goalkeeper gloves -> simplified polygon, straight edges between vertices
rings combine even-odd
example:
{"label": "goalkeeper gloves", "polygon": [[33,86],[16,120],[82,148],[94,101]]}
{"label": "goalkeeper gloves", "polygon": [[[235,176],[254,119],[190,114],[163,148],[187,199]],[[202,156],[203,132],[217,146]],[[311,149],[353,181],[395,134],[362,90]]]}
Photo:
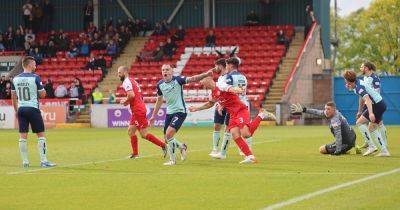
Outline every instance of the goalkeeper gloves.
{"label": "goalkeeper gloves", "polygon": [[297,104],[291,104],[290,109],[292,114],[305,112],[306,111],[306,107],[304,107],[299,103]]}

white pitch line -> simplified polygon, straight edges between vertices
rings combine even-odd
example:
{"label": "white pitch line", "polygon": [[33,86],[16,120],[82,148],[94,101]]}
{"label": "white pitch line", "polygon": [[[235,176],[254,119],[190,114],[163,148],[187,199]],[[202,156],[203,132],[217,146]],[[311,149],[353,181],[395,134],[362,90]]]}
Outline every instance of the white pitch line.
{"label": "white pitch line", "polygon": [[323,195],[323,194],[338,190],[346,187],[364,182],[381,177],[386,176],[400,172],[400,168],[396,168],[396,169],[390,171],[384,172],[379,173],[359,179],[352,181],[347,182],[327,188],[310,193],[306,194],[281,202],[273,204],[264,208],[261,209],[263,210],[270,210],[277,209],[290,205],[306,200],[310,199],[317,196]]}
{"label": "white pitch line", "polygon": [[[66,168],[80,166],[86,165],[97,164],[112,162],[127,160],[129,160],[129,158],[117,158],[119,159],[114,159],[95,161],[91,161],[79,163],[70,164],[64,165],[60,165],[55,167],[47,168],[43,168],[24,170],[23,171],[9,172],[6,174],[10,175],[14,175],[30,173],[35,172],[48,170],[60,168]],[[267,140],[265,141],[255,142],[252,144],[258,144],[274,142],[281,141],[279,140]],[[146,158],[150,157],[159,156],[160,154],[158,153],[156,154],[152,154],[141,156],[138,157],[140,158]],[[194,150],[189,150],[188,153],[198,152],[205,151],[209,150],[209,148],[205,149],[206,148],[202,149]],[[234,147],[234,145],[230,145],[229,147]]]}
{"label": "white pitch line", "polygon": [[[210,172],[209,170],[208,174],[217,175],[254,175],[277,176],[283,176],[287,175],[292,176],[290,175],[304,176],[327,175],[371,175],[376,173],[368,173],[350,172],[344,173],[346,172],[337,172],[339,173],[331,172],[311,172],[297,173],[298,172],[284,173],[286,172],[278,173],[253,172],[246,171],[240,172]],[[83,173],[77,172],[51,172],[43,174],[44,173],[24,173],[27,175],[150,175],[148,174],[155,175],[197,175],[200,173],[196,172],[160,172],[156,173],[152,171],[153,172],[92,172],[94,173],[88,172]]]}

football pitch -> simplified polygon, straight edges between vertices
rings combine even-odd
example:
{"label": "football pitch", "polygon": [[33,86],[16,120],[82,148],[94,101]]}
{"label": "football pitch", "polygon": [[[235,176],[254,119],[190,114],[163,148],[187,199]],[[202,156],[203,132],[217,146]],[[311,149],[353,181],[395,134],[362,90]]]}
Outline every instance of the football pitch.
{"label": "football pitch", "polygon": [[[183,127],[177,135],[177,139],[188,144],[188,159],[172,167],[161,165],[168,159],[163,159],[161,150],[146,140],[139,139],[139,151],[141,158],[134,160],[125,159],[131,153],[126,129],[53,129],[47,131],[48,159],[58,164],[57,168],[45,169],[39,168],[39,157],[36,138],[30,134],[28,148],[31,166],[27,171],[22,168],[18,147],[18,135],[16,130],[0,130],[0,210],[17,209],[262,209],[266,207],[288,209],[398,209],[400,204],[400,126],[387,126],[389,138],[389,147],[392,157],[384,158],[368,157],[352,154],[341,156],[319,155],[318,150],[320,145],[328,143],[334,139],[326,126],[265,127],[261,126],[253,138],[253,151],[259,161],[257,164],[239,165],[240,158],[236,145],[230,141],[227,160],[212,160],[208,155],[211,150],[212,127]],[[163,130],[152,127],[151,132],[160,138]],[[358,132],[357,142],[361,145],[361,137]]]}

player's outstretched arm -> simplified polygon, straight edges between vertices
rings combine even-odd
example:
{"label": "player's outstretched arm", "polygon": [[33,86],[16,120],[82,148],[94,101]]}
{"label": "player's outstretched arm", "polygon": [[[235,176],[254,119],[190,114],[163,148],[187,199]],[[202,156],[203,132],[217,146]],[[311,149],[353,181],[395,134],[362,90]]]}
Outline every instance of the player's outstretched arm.
{"label": "player's outstretched arm", "polygon": [[208,109],[214,106],[215,102],[211,101],[208,101],[208,102],[200,106],[193,106],[189,107],[189,111],[192,112],[196,112],[202,110]]}
{"label": "player's outstretched arm", "polygon": [[187,83],[196,82],[201,80],[205,78],[213,75],[214,68],[207,71],[207,72],[196,75],[189,77],[187,77]]}
{"label": "player's outstretched arm", "polygon": [[236,94],[241,94],[245,92],[245,90],[243,88],[239,87],[229,87],[227,90],[227,92],[230,92]]}
{"label": "player's outstretched arm", "polygon": [[156,114],[159,112],[159,108],[160,109],[163,102],[163,96],[158,96],[156,101],[155,104],[153,112],[149,120],[151,125],[154,123],[155,118]]}
{"label": "player's outstretched arm", "polygon": [[291,104],[290,109],[292,114],[306,113],[316,115],[321,117],[325,117],[324,111],[323,110],[311,109],[307,108],[299,103],[295,104]]}

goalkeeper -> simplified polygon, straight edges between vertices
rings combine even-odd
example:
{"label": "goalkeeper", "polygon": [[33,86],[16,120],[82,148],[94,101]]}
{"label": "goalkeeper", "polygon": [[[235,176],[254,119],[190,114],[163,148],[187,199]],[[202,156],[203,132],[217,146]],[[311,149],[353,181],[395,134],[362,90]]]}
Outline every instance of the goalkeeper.
{"label": "goalkeeper", "polygon": [[298,113],[302,113],[302,112],[319,116],[328,119],[329,123],[329,127],[331,131],[335,138],[335,142],[321,146],[319,150],[321,154],[341,155],[344,154],[355,146],[356,136],[355,132],[348,123],[346,119],[340,112],[336,110],[336,106],[334,102],[329,102],[325,104],[324,110],[308,109],[300,104],[293,104],[290,106],[292,114]]}

